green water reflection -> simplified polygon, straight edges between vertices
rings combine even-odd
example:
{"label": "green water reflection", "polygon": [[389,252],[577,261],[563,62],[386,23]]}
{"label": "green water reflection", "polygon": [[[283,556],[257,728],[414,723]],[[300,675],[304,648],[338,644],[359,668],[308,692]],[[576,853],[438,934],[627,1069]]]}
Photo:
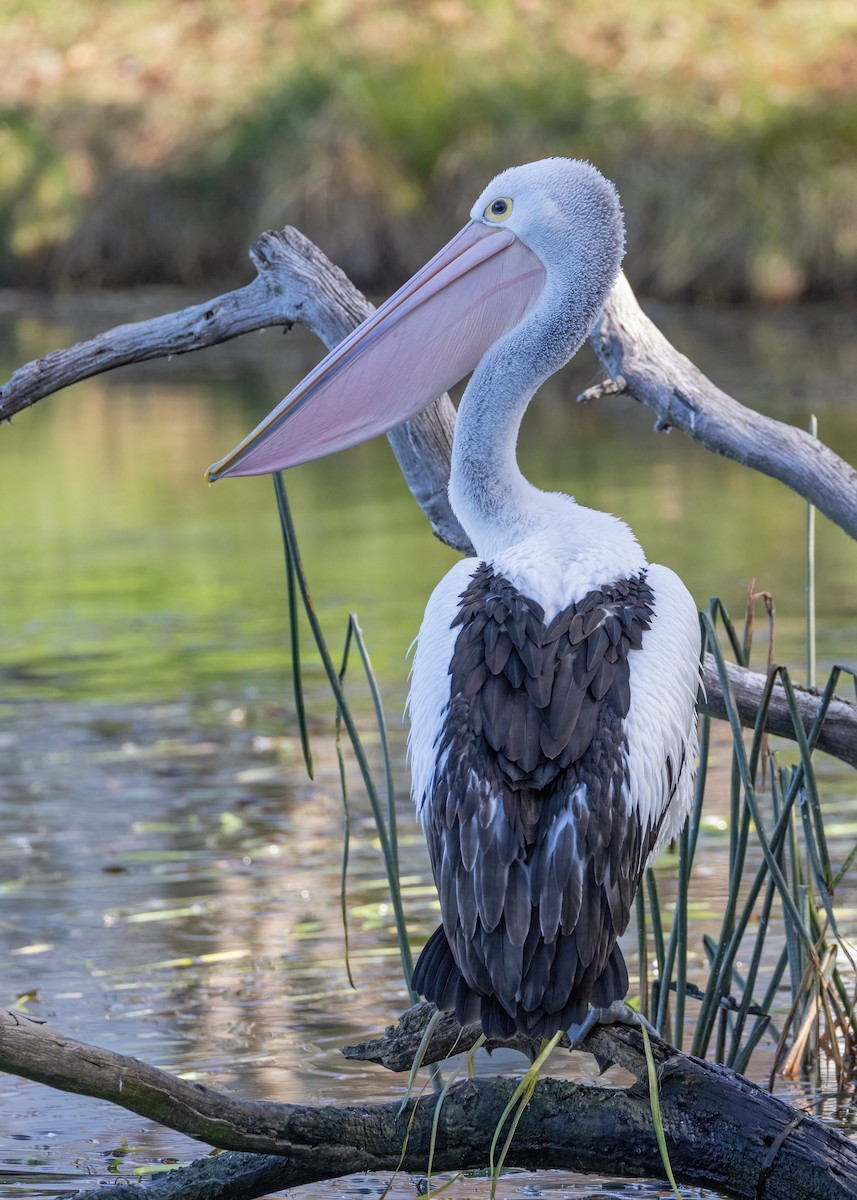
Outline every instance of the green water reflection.
{"label": "green water reflection", "polygon": [[[282,554],[270,480],[242,480],[205,487],[203,469],[240,439],[315,359],[311,339],[268,332],[200,356],[119,372],[46,400],[0,431],[0,1004],[33,990],[29,1009],[73,1033],[245,1092],[285,1100],[387,1097],[400,1085],[338,1060],[335,1048],[391,1017],[405,1002],[371,824],[357,811],[349,898],[357,994],[346,986],[337,909],[341,824],[329,698],[314,658],[306,659],[318,772],[313,786],[302,777],[291,707]],[[740,611],[749,578],[777,597],[778,656],[799,667],[803,660],[803,502],[781,487],[672,436],[653,435],[650,415],[624,399],[578,409],[573,398],[599,376],[592,358],[575,363],[533,407],[524,429],[520,456],[531,479],[628,519],[651,557],[679,570],[701,605],[714,593]],[[436,918],[424,847],[408,816],[400,715],[406,688],[406,655],[429,591],[456,556],[432,538],[383,441],[289,472],[288,483],[314,599],[332,644],[339,645],[349,610],[358,611],[382,687],[395,740],[407,907],[415,942],[425,938]],[[824,438],[851,462],[857,460],[852,381],[857,375],[857,318],[831,310],[760,315],[662,312],[658,316],[675,342],[743,400],[803,425],[816,410]],[[56,1178],[104,1172],[104,1146],[126,1136],[135,1149],[125,1165],[198,1152],[187,1140],[90,1102],[75,1102],[12,1080],[0,1096],[0,1195],[56,1194]],[[822,518],[818,530],[819,657],[822,664],[857,659],[857,548]],[[0,325],[0,370],[135,312],[64,310],[22,313],[10,306]],[[694,903],[701,928],[716,929],[724,837],[707,830]],[[826,772],[827,802],[839,811],[849,795],[843,773]],[[724,741],[714,763],[726,785],[729,759]],[[854,827],[842,818],[840,831],[847,846]]]}
{"label": "green water reflection", "polygon": [[[0,539],[2,546],[0,661],[10,695],[147,698],[266,684],[284,668],[282,573],[279,542],[268,479],[230,481],[209,489],[201,483],[204,466],[237,441],[300,372],[313,352],[303,340],[290,361],[280,334],[246,338],[239,357],[224,360],[224,377],[195,371],[199,357],[97,379],[43,402],[1,432]],[[649,414],[625,399],[577,409],[572,398],[597,372],[589,358],[565,372],[527,416],[521,454],[526,471],[543,486],[572,491],[582,503],[616,512],[631,523],[651,558],[678,569],[701,605],[714,593],[739,610],[749,578],[775,595],[786,657],[802,658],[804,505],[783,487],[706,453],[679,435],[654,436]],[[289,473],[288,481],[317,604],[331,631],[342,628],[349,608],[359,611],[382,677],[400,694],[403,654],[415,632],[426,596],[455,556],[432,539],[382,440]],[[811,407],[819,412],[822,435],[846,457],[857,458],[857,424],[842,397],[856,363],[848,362],[849,331],[835,318],[843,344],[831,355],[829,342],[782,316],[737,321],[712,313],[707,343],[695,319],[686,328],[669,312],[670,332],[739,395],[771,412],[805,424]],[[857,589],[857,552],[848,539],[823,519],[819,521],[818,569],[822,659],[852,656]],[[46,349],[67,331],[29,321],[26,336],[6,337],[16,350]],[[15,362],[7,348],[2,366]]]}

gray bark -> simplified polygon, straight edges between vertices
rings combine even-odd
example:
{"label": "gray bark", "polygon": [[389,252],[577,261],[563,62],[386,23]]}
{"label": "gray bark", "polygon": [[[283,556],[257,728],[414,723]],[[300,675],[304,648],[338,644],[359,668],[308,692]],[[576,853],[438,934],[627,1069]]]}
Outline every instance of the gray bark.
{"label": "gray bark", "polygon": [[[828,707],[816,746],[821,750],[857,768],[857,705],[835,696]],[[754,726],[766,682],[765,676],[731,663],[727,665],[727,672],[742,725],[750,728]],[[720,719],[727,719],[726,705],[715,662],[711,654],[706,654],[703,666],[703,673],[706,695],[699,698],[699,711]],[[767,732],[794,740],[795,732],[783,685],[779,681],[774,686],[765,726]],[[804,728],[808,732],[819,710],[822,695],[818,690],[794,686],[795,697]]]}
{"label": "gray bark", "polygon": [[[74,1041],[21,1014],[0,1011],[0,1068],[63,1090],[97,1096],[213,1145],[242,1152],[199,1164],[146,1187],[150,1198],[253,1197],[265,1192],[352,1173],[403,1170],[423,1175],[427,1168],[436,1096],[409,1102],[400,1114],[398,1104],[318,1107],[243,1100],[170,1075],[126,1056]],[[697,1060],[653,1038],[664,1130],[676,1179],[687,1185],[709,1187],[737,1200],[853,1200],[857,1195],[857,1148],[834,1129],[788,1105],[724,1067]],[[619,1062],[637,1077],[629,1088],[606,1088],[542,1078],[517,1130],[506,1165],[663,1179],[663,1169],[653,1129],[640,1031],[622,1027],[596,1030],[585,1043],[603,1061]],[[443,1101],[433,1162],[435,1172],[485,1169],[489,1140],[516,1086],[516,1080],[504,1078],[456,1082]],[[473,1043],[475,1029],[461,1031],[447,1015],[427,1057],[433,1059]],[[404,1054],[398,1051],[397,1070],[409,1063],[432,1008],[424,1004],[407,1013]],[[367,1055],[385,1058],[384,1042],[397,1042],[395,1027]],[[121,1200],[131,1196],[130,1188],[110,1189]],[[78,1199],[104,1194],[101,1188]]]}
{"label": "gray bark", "polygon": [[[258,277],[246,287],[192,307],[147,321],[124,325],[20,367],[0,390],[0,421],[8,419],[48,395],[79,380],[133,362],[198,350],[260,328],[304,323],[329,348],[339,343],[373,308],[338,267],[296,229],[264,233],[250,249]],[[654,409],[661,429],[673,424],[711,449],[774,476],[814,503],[853,536],[857,536],[857,472],[820,442],[797,429],[752,412],[718,389],[666,340],[642,312],[627,281],[620,276],[590,341],[613,378],[582,398],[625,392]],[[446,394],[388,436],[408,486],[440,539],[465,554],[473,550],[452,511],[446,493],[455,416],[455,408]],[[837,699],[828,714],[817,747],[857,766],[857,706]],[[730,669],[743,725],[753,726],[765,676]],[[725,715],[723,691],[711,656],[703,664],[704,697],[699,707],[717,718]],[[776,690],[768,724],[769,732],[794,737],[782,688]],[[798,689],[802,717],[808,725],[818,708],[818,697],[807,689]]]}
{"label": "gray bark", "polygon": [[[590,340],[611,380],[606,393],[624,392],[654,410],[657,429],[678,428],[707,449],[776,479],[810,501],[852,537],[857,537],[857,471],[824,444],[804,431],[749,409],[714,385],[694,364],[678,352],[642,311],[626,278],[621,274]],[[606,392],[603,384],[580,397],[591,400]]]}
{"label": "gray bark", "polygon": [[[822,442],[803,431],[750,410],[718,388],[674,348],[643,313],[624,275],[620,275],[590,340],[611,379],[584,394],[582,400],[622,392],[653,408],[659,429],[678,428],[709,449],[778,479],[814,504],[853,537],[857,537],[857,471]],[[248,286],[176,313],[117,328],[65,350],[59,350],[19,368],[0,390],[0,420],[7,419],[44,397],[76,381],[131,362],[201,349],[260,328],[304,322],[329,347],[336,345],[372,308],[339,268],[297,230],[289,228],[261,235],[250,251],[258,276]],[[448,450],[456,414],[447,396],[411,422],[407,437],[396,431],[392,438],[407,480],[418,499],[435,496],[444,513],[435,531],[447,543],[465,551],[469,545],[445,503]]]}

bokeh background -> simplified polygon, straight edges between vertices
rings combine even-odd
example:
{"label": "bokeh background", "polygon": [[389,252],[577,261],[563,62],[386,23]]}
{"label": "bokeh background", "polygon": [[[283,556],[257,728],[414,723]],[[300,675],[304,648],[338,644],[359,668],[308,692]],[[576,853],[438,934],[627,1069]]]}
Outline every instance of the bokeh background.
{"label": "bokeh background", "polygon": [[629,272],[635,285],[659,297],[778,301],[854,293],[857,266],[857,13],[851,0],[609,0],[125,0],[5,0],[0,40],[0,285],[57,286],[231,282],[247,275],[246,247],[262,227],[298,224],[365,287],[382,288],[414,269],[465,215],[465,204],[499,168],[551,154],[589,157],[617,182],[629,216]]}

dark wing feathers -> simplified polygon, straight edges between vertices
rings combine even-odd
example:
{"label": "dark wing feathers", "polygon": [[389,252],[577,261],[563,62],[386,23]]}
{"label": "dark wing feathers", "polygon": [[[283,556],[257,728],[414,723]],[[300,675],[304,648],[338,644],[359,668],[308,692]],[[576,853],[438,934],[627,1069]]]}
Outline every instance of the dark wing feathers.
{"label": "dark wing feathers", "polygon": [[460,1022],[479,1012],[487,1036],[506,1036],[516,1028],[533,1036],[551,1033],[583,1018],[590,1002],[603,1007],[627,993],[627,972],[616,940],[628,923],[634,892],[658,830],[642,830],[624,800],[627,766],[623,720],[630,706],[630,651],[639,648],[655,607],[644,573],[591,592],[545,624],[543,609],[482,563],[462,596],[452,627],[459,627],[450,669],[450,700],[437,748],[439,758],[425,818],[444,922],[420,955],[413,986],[443,1008],[454,1008]]}
{"label": "dark wing feathers", "polygon": [[[560,921],[560,928],[563,934],[571,934],[578,923],[582,898],[583,876],[583,867],[579,860],[575,860],[569,873],[568,880],[562,894],[562,903]],[[620,916],[617,912],[614,919],[614,926],[618,927]],[[630,911],[630,902],[627,909]]]}
{"label": "dark wing feathers", "polygon": [[529,894],[529,886],[526,869],[519,859],[510,864],[504,913],[506,932],[509,939],[513,945],[523,948],[530,930],[532,914],[532,906]]}
{"label": "dark wing feathers", "polygon": [[467,941],[471,941],[474,937],[477,924],[478,913],[475,890],[475,879],[473,869],[467,869],[463,864],[456,872],[455,877],[456,895],[455,893],[456,910],[463,937]]}

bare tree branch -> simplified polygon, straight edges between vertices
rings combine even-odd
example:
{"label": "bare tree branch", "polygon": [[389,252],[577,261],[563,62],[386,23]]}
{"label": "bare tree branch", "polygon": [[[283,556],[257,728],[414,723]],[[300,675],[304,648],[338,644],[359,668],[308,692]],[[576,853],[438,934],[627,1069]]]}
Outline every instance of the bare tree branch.
{"label": "bare tree branch", "polygon": [[[116,328],[66,350],[60,350],[19,368],[0,390],[0,420],[7,419],[44,397],[79,380],[127,363],[200,349],[264,327],[304,322],[330,348],[371,311],[371,306],[336,265],[296,229],[289,228],[263,234],[250,250],[258,277],[246,287],[173,314]],[[623,391],[654,409],[660,428],[677,427],[709,449],[778,479],[816,505],[853,537],[857,537],[857,471],[820,441],[794,427],[751,411],[715,386],[684,356],[680,354],[643,313],[625,277],[620,275],[590,340],[612,378],[583,395],[583,400]],[[445,491],[455,413],[447,397],[409,423],[405,435],[396,430],[391,437],[410,485],[411,468],[422,481],[411,489],[424,508],[447,507]],[[449,511],[439,525],[441,539],[466,552],[469,544]]]}
{"label": "bare tree branch", "polygon": [[[262,328],[304,323],[330,349],[374,309],[339,268],[297,229],[288,227],[280,232],[266,231],[253,245],[249,254],[258,272],[253,283],[207,302],[149,320],[118,326],[82,343],[54,352],[18,368],[0,390],[0,422],[10,419],[43,398],[77,382],[127,364],[196,351]],[[471,545],[449,506],[446,491],[456,409],[445,395],[403,426],[388,435],[408,485],[441,540],[465,553]]]}
{"label": "bare tree branch", "polygon": [[[806,432],[748,409],[716,386],[683,355],[679,353],[644,314],[625,276],[620,275],[590,340],[612,380],[609,388],[602,384],[595,394],[623,391],[654,410],[657,418],[656,429],[675,427],[710,450],[776,479],[815,505],[853,538],[857,538],[857,471],[824,444]],[[584,393],[583,399],[592,398],[592,393]]]}
{"label": "bare tree branch", "polygon": [[[289,227],[262,235],[249,252],[259,274],[250,285],[202,304],[151,320],[119,327],[66,350],[60,350],[19,368],[0,390],[0,419],[9,418],[49,394],[82,379],[127,363],[200,349],[259,328],[303,323],[332,348],[373,309],[336,265],[299,231]],[[625,391],[656,410],[660,425],[674,424],[709,447],[772,475],[812,500],[848,532],[857,536],[857,474],[828,448],[797,429],[751,412],[720,391],[668,342],[642,312],[625,278],[620,277],[591,340],[613,378],[585,394],[588,398]],[[409,487],[441,540],[466,554],[473,549],[449,505],[446,491],[456,409],[445,395],[413,419],[387,435]],[[830,708],[818,747],[857,767],[857,707],[837,699]],[[753,726],[765,678],[736,667],[729,669],[743,724]],[[704,664],[702,710],[718,718],[725,716],[721,682],[710,655]],[[794,737],[783,690],[776,689],[768,723],[769,732]],[[798,688],[800,709],[807,727],[818,710],[818,695]]]}
{"label": "bare tree branch", "polygon": [[[195,1169],[174,1177],[146,1188],[148,1196],[247,1196],[360,1171],[426,1172],[437,1096],[408,1102],[401,1114],[397,1103],[353,1107],[292,1105],[242,1100],[174,1077],[131,1058],[71,1040],[23,1015],[0,1011],[0,1068],[65,1090],[98,1096],[211,1144],[264,1155],[256,1161],[225,1159],[232,1193],[217,1183],[219,1160],[204,1165],[205,1190],[197,1190]],[[655,1039],[662,1116],[676,1178],[689,1185],[711,1187],[739,1200],[844,1200],[857,1198],[857,1148],[837,1131],[800,1112],[726,1068],[689,1057]],[[644,1055],[638,1030],[599,1030],[592,1037],[600,1058],[627,1064],[639,1079],[628,1088],[609,1088],[542,1078],[513,1138],[507,1165],[663,1178],[663,1169],[653,1129],[647,1088],[642,1085]],[[436,1172],[485,1168],[488,1141],[517,1085],[514,1079],[466,1080],[450,1088],[442,1107],[433,1161]],[[420,1005],[407,1035],[412,1056],[420,1022],[425,1023],[432,1006]],[[251,1181],[239,1191],[237,1175]],[[280,1170],[270,1157],[280,1156]]]}
{"label": "bare tree branch", "polygon": [[[857,767],[857,705],[835,696],[827,709],[816,747],[852,766]],[[730,663],[726,669],[742,725],[748,728],[754,727],[766,682],[765,676]],[[703,666],[703,681],[706,695],[699,697],[699,711],[719,719],[728,719],[720,678],[712,654],[706,654]],[[774,687],[766,718],[766,732],[795,740],[795,732],[784,687],[778,680]],[[818,713],[822,697],[818,690],[793,685],[798,709],[807,733]]]}

